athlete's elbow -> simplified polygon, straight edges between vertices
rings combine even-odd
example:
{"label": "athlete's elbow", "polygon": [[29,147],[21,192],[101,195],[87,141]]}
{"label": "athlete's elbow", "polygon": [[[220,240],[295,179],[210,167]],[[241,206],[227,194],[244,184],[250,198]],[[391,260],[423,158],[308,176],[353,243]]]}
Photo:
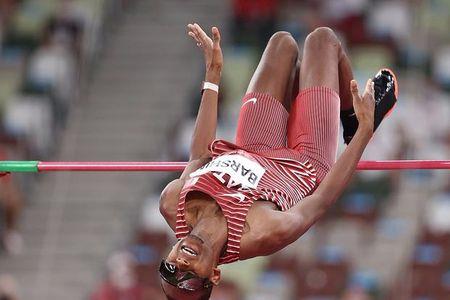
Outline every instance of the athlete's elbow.
{"label": "athlete's elbow", "polygon": [[297,227],[296,225],[297,231],[297,233],[299,236],[309,230],[309,228],[313,226],[327,211],[329,207],[329,206],[326,202],[322,202],[318,200],[320,199],[314,199],[318,201],[313,206],[309,207],[297,215],[299,215],[298,222]]}
{"label": "athlete's elbow", "polygon": [[176,209],[171,201],[169,201],[167,194],[167,190],[165,189],[161,194],[159,204],[159,210],[162,216],[166,219],[170,217],[175,211]]}
{"label": "athlete's elbow", "polygon": [[161,197],[159,204],[159,210],[161,215],[165,218],[169,215],[169,208],[166,202],[167,201],[164,201],[162,194]]}
{"label": "athlete's elbow", "polygon": [[285,221],[282,226],[279,227],[279,232],[278,236],[280,241],[278,241],[280,245],[284,245],[283,247],[294,242],[304,234],[308,230],[311,225],[307,217],[306,217],[301,213],[296,213],[290,215]]}

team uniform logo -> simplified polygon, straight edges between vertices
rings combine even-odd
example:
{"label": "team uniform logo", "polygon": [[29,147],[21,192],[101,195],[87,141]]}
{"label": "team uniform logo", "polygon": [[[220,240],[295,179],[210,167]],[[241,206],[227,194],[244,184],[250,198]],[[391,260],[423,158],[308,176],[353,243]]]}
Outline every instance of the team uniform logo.
{"label": "team uniform logo", "polygon": [[252,98],[248,100],[243,103],[242,106],[247,105],[245,104],[252,102],[250,103],[256,104],[257,100],[257,98]]}
{"label": "team uniform logo", "polygon": [[229,194],[221,194],[221,196],[225,196],[232,197],[239,200],[239,202],[244,202],[246,197],[244,194],[240,193],[231,193]]}

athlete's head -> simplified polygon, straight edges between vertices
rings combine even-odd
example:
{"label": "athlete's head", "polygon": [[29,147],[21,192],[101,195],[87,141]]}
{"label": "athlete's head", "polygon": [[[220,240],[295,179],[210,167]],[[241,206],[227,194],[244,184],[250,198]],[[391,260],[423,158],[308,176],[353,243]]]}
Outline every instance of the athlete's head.
{"label": "athlete's head", "polygon": [[169,253],[166,259],[162,261],[159,271],[161,279],[161,286],[168,299],[184,299],[188,300],[195,299],[209,299],[213,286],[218,284],[220,280],[220,271],[217,267],[218,259],[210,246],[197,236],[191,234],[177,242]]}

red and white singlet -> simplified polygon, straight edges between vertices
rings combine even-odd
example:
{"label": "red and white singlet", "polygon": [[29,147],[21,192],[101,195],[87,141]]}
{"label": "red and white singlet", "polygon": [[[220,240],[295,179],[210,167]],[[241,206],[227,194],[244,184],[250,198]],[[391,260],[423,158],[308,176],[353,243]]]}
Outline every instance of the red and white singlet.
{"label": "red and white singlet", "polygon": [[247,214],[252,204],[257,200],[266,200],[275,203],[280,210],[284,211],[292,207],[302,199],[313,192],[317,184],[316,171],[309,162],[301,162],[286,158],[265,157],[249,151],[244,150],[238,146],[222,140],[216,140],[209,146],[212,154],[212,160],[191,174],[181,192],[178,207],[176,225],[176,237],[180,239],[185,237],[190,231],[185,219],[185,203],[186,195],[191,191],[198,191],[208,194],[218,203],[227,221],[228,227],[228,236],[226,252],[219,260],[219,264],[230,263],[239,260],[240,244]]}

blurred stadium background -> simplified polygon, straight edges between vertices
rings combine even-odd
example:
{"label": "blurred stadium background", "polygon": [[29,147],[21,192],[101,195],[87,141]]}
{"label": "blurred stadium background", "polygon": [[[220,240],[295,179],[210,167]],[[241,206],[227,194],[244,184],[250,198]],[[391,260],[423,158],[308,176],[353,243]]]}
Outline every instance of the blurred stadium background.
{"label": "blurred stadium background", "polygon": [[[288,30],[300,41],[316,26],[330,26],[339,34],[349,52],[358,81],[363,82],[383,66],[389,66],[399,73],[400,97],[396,110],[380,128],[365,154],[364,159],[450,159],[450,0],[444,0],[296,0],[0,0],[0,159],[71,160],[187,160],[190,135],[199,101],[199,88],[204,68],[201,54],[186,34],[185,24],[194,20],[206,28],[215,25],[222,29],[225,64],[222,84],[219,137],[232,140],[240,99],[268,38],[277,30]],[[159,192],[177,174],[149,173],[100,173],[92,174],[54,173],[37,176],[11,176],[0,181],[0,299],[89,299],[93,300],[144,299],[163,299],[158,284],[157,266],[174,238],[158,212]],[[358,172],[353,184],[330,213],[297,242],[277,255],[225,266],[223,284],[214,291],[212,300],[301,299],[319,300],[414,299],[419,300],[450,299],[450,183],[448,171]]]}

